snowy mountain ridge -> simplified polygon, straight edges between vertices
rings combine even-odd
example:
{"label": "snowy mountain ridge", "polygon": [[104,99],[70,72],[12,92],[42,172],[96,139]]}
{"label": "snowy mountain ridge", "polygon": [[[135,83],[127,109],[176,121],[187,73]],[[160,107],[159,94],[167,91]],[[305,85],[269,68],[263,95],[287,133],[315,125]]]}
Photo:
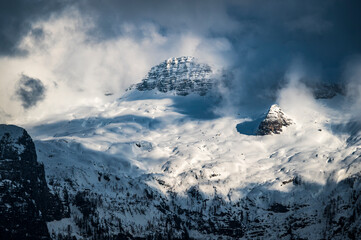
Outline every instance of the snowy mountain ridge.
{"label": "snowy mountain ridge", "polygon": [[[74,238],[79,239],[207,239],[308,239],[357,239],[360,235],[361,212],[360,143],[356,140],[350,143],[351,133],[339,130],[334,125],[341,124],[348,125],[348,119],[340,123],[340,118],[331,111],[314,111],[312,117],[306,120],[298,119],[296,115],[286,115],[277,105],[273,105],[264,119],[279,134],[266,135],[242,134],[237,130],[236,125],[250,120],[234,116],[214,116],[204,107],[213,104],[206,95],[199,94],[209,88],[196,84],[197,80],[211,83],[210,73],[204,65],[195,65],[190,58],[173,58],[153,68],[147,78],[131,90],[132,98],[128,95],[99,109],[72,113],[73,119],[48,123],[44,122],[26,126],[35,143],[38,160],[44,164],[46,177],[50,190],[61,198],[63,202],[68,202],[69,216],[60,220],[48,221],[47,225],[52,239]],[[323,99],[324,108],[331,108],[336,104],[330,99]],[[352,138],[360,136],[360,129],[353,127]],[[187,77],[191,77],[190,84],[181,84]],[[178,94],[167,94],[174,91]]]}

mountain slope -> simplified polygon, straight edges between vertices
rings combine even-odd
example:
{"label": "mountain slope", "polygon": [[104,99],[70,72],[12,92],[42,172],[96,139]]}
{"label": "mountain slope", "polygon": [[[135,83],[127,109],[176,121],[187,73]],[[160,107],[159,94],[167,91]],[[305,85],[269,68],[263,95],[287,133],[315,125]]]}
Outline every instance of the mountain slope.
{"label": "mountain slope", "polygon": [[[154,75],[151,88],[143,89],[143,82],[130,90],[120,99],[88,114],[81,111],[72,113],[73,117],[62,121],[38,123],[27,128],[35,141],[39,161],[44,164],[49,187],[65,202],[69,202],[70,217],[47,223],[51,235],[55,240],[59,236],[81,239],[169,239],[217,239],[220,235],[224,239],[290,239],[294,238],[323,239],[356,239],[360,237],[360,196],[359,173],[361,169],[359,141],[346,141],[352,134],[334,130],[332,123],[340,120],[338,116],[327,112],[316,112],[306,121],[290,115],[294,122],[279,134],[262,136],[240,134],[235,126],[251,119],[211,114],[216,102],[208,101],[213,98],[208,95],[208,87],[198,91],[186,84],[181,89],[178,81],[168,81],[173,75],[182,82],[183,68],[172,68],[172,74]],[[201,78],[206,82],[196,86],[207,86],[208,77]],[[359,133],[356,129],[352,135],[356,140]],[[166,79],[166,88],[158,89]],[[170,65],[175,64],[176,59],[170,59]],[[167,67],[166,61],[160,65]]]}

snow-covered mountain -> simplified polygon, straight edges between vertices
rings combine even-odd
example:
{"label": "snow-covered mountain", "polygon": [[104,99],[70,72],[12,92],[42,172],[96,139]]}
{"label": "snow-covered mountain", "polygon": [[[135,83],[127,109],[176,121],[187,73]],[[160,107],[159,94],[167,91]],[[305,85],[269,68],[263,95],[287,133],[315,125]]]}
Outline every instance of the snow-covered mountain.
{"label": "snow-covered mountain", "polygon": [[212,76],[212,70],[210,66],[206,64],[199,63],[192,57],[185,57],[171,58],[156,66],[152,67],[145,79],[141,82],[132,87],[140,91],[147,91],[155,89],[161,92],[173,92],[178,95],[185,96],[191,93],[196,93],[202,96],[206,94],[212,87],[215,83],[215,80]]}
{"label": "snow-covered mountain", "polygon": [[[286,114],[275,104],[262,119],[255,119],[216,115],[211,110],[215,100],[208,93],[214,87],[209,65],[197,63],[192,57],[171,58],[153,68],[142,82],[134,86],[121,98],[98,109],[74,111],[66,120],[49,122],[45,121],[26,126],[35,143],[38,159],[45,167],[46,179],[51,191],[62,200],[70,215],[59,220],[47,221],[50,236],[54,239],[74,238],[79,239],[220,239],[312,239],[357,239],[361,237],[361,166],[360,129],[356,123],[350,127],[350,122],[331,111],[336,103],[333,99],[322,99],[320,103],[329,111],[312,111],[309,118],[300,119],[298,115]],[[275,133],[270,135],[245,134],[238,129],[240,125]]]}

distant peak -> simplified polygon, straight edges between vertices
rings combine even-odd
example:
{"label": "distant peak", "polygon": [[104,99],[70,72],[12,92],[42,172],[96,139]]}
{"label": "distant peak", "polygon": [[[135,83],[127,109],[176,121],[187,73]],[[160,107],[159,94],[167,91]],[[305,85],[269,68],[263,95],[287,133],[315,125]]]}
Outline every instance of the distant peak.
{"label": "distant peak", "polygon": [[206,95],[208,91],[212,88],[214,81],[212,77],[212,71],[210,66],[206,64],[198,62],[194,57],[188,56],[181,56],[183,57],[170,58],[151,68],[146,77],[138,84],[134,87],[139,91],[147,91],[155,89],[164,93],[169,92],[173,92],[177,95],[185,96],[191,93],[196,93],[200,95]]}
{"label": "distant peak", "polygon": [[261,135],[280,134],[282,131],[282,127],[286,127],[292,124],[294,122],[290,119],[286,115],[277,104],[273,104],[270,108],[265,118],[260,124],[258,128],[257,135]]}

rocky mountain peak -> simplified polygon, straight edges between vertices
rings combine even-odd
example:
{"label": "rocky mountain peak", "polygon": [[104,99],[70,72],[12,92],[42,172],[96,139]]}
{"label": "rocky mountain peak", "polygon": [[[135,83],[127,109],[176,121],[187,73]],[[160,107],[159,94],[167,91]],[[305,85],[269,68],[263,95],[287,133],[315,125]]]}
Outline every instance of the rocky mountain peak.
{"label": "rocky mountain peak", "polygon": [[178,95],[185,96],[191,93],[196,93],[202,96],[206,94],[211,89],[214,82],[212,78],[212,71],[210,66],[206,64],[200,63],[193,57],[187,56],[182,56],[184,57],[172,58],[166,60],[158,65],[151,68],[147,75],[142,81],[134,87],[140,91],[146,91],[156,89],[161,92],[174,92]]}
{"label": "rocky mountain peak", "polygon": [[35,162],[36,160],[35,146],[27,132],[23,129],[14,125],[8,125],[0,124],[0,159],[6,159],[21,160]]}
{"label": "rocky mountain peak", "polygon": [[277,104],[273,104],[270,108],[265,118],[260,124],[258,128],[257,135],[261,135],[280,134],[282,131],[282,127],[291,125],[294,122],[289,118],[288,118]]}

